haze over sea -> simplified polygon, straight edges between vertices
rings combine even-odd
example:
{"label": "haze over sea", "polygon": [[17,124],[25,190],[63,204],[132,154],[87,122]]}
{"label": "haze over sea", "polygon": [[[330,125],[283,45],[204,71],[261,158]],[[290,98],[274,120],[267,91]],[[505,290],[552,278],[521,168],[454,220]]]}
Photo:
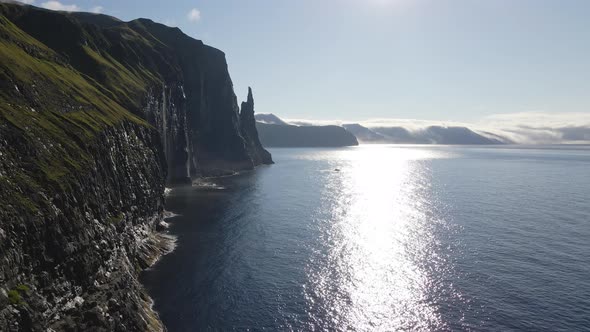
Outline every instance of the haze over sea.
{"label": "haze over sea", "polygon": [[170,219],[170,232],[178,237],[178,247],[142,277],[169,331],[193,331],[206,328],[229,329],[393,331],[397,330],[552,331],[590,331],[590,146],[479,147],[364,145],[357,147],[334,149],[270,149],[277,164],[233,177],[211,180],[210,185],[175,188],[167,199],[167,209],[181,215]]}

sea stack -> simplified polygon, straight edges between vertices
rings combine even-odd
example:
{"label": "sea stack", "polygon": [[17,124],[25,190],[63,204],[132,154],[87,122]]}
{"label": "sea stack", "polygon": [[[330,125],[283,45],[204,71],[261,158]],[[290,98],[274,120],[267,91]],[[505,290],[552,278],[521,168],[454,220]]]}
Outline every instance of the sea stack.
{"label": "sea stack", "polygon": [[246,143],[246,148],[252,158],[255,165],[264,164],[274,164],[270,153],[264,149],[259,139],[254,113],[254,101],[251,87],[249,87],[248,92],[247,101],[243,102],[242,101],[240,115],[241,131]]}

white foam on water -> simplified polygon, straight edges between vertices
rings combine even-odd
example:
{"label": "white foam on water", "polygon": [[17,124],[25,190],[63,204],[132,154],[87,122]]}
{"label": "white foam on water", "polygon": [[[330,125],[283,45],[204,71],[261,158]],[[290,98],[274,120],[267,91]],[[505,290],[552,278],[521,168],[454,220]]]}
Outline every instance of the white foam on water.
{"label": "white foam on water", "polygon": [[201,179],[197,180],[193,181],[192,186],[198,189],[213,190],[223,190],[227,188],[225,187],[209,181],[205,181]]}
{"label": "white foam on water", "polygon": [[182,215],[178,214],[177,214],[173,212],[165,210],[163,214],[163,218],[164,220],[180,216]]}

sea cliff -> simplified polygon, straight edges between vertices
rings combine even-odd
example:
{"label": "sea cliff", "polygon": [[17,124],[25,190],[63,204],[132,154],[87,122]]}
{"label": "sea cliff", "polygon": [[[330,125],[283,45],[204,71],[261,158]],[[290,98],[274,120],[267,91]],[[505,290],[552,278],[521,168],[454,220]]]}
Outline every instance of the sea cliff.
{"label": "sea cliff", "polygon": [[138,280],[139,273],[170,248],[170,239],[156,231],[164,212],[164,187],[200,177],[230,174],[272,162],[271,156],[260,145],[255,128],[251,90],[240,114],[224,53],[184,34],[179,30],[144,19],[126,22],[104,15],[57,12],[16,4],[0,3],[0,331],[114,330],[127,331],[163,330],[157,315],[151,308],[151,301]]}

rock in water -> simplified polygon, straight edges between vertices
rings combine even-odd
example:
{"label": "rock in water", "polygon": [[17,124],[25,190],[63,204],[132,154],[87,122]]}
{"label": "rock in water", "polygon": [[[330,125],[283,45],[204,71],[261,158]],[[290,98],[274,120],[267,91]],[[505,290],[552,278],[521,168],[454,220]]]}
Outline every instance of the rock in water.
{"label": "rock in water", "polygon": [[272,164],[273,161],[270,153],[264,149],[259,139],[254,113],[254,101],[251,88],[249,86],[248,91],[247,101],[241,104],[240,118],[241,124],[241,132],[246,142],[246,147],[255,164]]}

